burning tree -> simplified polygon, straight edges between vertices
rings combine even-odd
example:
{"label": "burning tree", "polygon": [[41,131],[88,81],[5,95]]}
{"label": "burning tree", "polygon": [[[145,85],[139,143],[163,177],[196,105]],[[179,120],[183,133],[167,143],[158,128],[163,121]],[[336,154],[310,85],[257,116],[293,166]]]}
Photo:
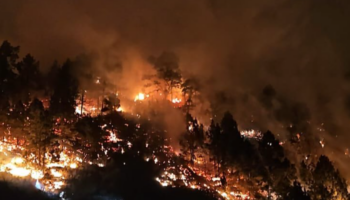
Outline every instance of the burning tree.
{"label": "burning tree", "polygon": [[117,111],[117,110],[120,106],[120,101],[116,95],[114,94],[110,94],[105,98],[103,100],[103,105],[102,112],[113,112]]}
{"label": "burning tree", "polygon": [[199,90],[199,84],[197,80],[192,78],[193,79],[186,79],[181,85],[184,96],[185,97],[187,96],[186,102],[184,107],[186,108],[186,112],[189,113],[190,111],[194,106],[194,104],[193,99],[196,94]]}
{"label": "burning tree", "polygon": [[160,80],[164,81],[166,86],[164,89],[165,95],[170,93],[171,99],[172,101],[173,97],[173,89],[181,86],[182,79],[181,72],[179,68],[179,58],[172,52],[164,52],[158,57],[152,57],[151,56],[150,61],[154,66],[154,67],[157,71],[157,76]]}
{"label": "burning tree", "polygon": [[[153,91],[138,93],[135,99],[130,96],[131,107],[140,108],[129,112],[120,112],[119,108],[121,103],[115,92],[117,88],[109,88],[112,84],[107,82],[106,78],[91,70],[91,63],[85,63],[83,59],[76,61],[67,61],[61,66],[55,63],[46,78],[46,86],[42,87],[42,76],[39,71],[39,63],[29,54],[18,62],[19,47],[14,47],[5,41],[0,48],[0,126],[1,130],[0,153],[7,159],[0,164],[0,170],[19,177],[31,177],[37,181],[39,188],[48,191],[62,190],[68,178],[73,178],[69,186],[80,187],[89,186],[88,195],[96,193],[115,196],[114,190],[125,196],[123,192],[129,188],[134,189],[135,181],[128,178],[132,176],[155,188],[152,193],[163,187],[165,191],[175,191],[172,195],[181,190],[168,187],[180,187],[204,191],[224,199],[348,199],[347,184],[327,157],[311,155],[319,160],[315,162],[307,156],[300,166],[298,175],[296,165],[285,155],[284,142],[292,141],[279,141],[274,134],[268,131],[261,135],[259,131],[240,130],[231,113],[225,112],[220,124],[212,120],[208,129],[189,113],[194,106],[193,99],[200,100],[199,91],[199,84],[194,77],[183,82],[179,64],[179,59],[174,53],[164,52],[159,56],[150,59],[157,72],[156,80],[159,84],[154,91],[158,92],[160,87],[166,99],[170,93],[171,100],[162,102],[170,109],[177,109],[183,113],[186,122],[180,140],[169,135],[169,131],[164,124],[160,124],[155,120],[162,117],[157,110],[159,106],[158,101],[151,97]],[[285,124],[288,120],[299,125],[295,128],[291,127],[285,129],[296,135],[294,131],[307,130],[304,126],[309,118],[308,111],[302,104],[286,102],[277,95],[273,88],[266,87],[260,100],[268,109],[273,109],[275,115],[282,115],[286,112],[296,111],[282,120]],[[85,105],[90,104],[90,98],[98,98],[91,107],[98,109],[97,116],[87,112],[79,116],[75,113],[78,104],[81,114]],[[215,94],[217,108],[230,101],[230,97],[223,92]],[[88,168],[88,174],[73,175],[78,167]],[[274,109],[272,105],[273,101],[279,101],[283,108]],[[174,93],[183,95],[185,104],[181,103],[181,99],[173,98]],[[138,188],[148,196],[149,192],[142,183]],[[147,111],[146,106],[155,107],[151,115]],[[180,142],[181,151],[175,150],[176,142]],[[34,97],[38,89],[44,96]],[[138,170],[142,165],[146,171]],[[50,99],[50,105],[43,104]]]}

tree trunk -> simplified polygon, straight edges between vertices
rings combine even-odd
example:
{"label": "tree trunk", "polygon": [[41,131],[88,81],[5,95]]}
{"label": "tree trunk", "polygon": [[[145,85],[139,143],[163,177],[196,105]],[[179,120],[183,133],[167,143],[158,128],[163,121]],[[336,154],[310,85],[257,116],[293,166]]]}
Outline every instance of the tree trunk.
{"label": "tree trunk", "polygon": [[217,168],[218,176],[220,176],[220,161],[218,161],[217,164]]}
{"label": "tree trunk", "polygon": [[84,99],[85,90],[82,91],[81,100],[81,115],[83,115],[83,111]]}
{"label": "tree trunk", "polygon": [[104,104],[104,98],[106,86],[106,82],[104,80],[103,84],[103,88],[102,99],[101,105],[102,103],[100,113],[102,116],[102,112]]}
{"label": "tree trunk", "polygon": [[171,97],[170,101],[174,100],[173,99],[173,91],[172,93],[173,86],[173,82],[171,79],[169,86],[169,88],[170,92],[169,90],[170,94],[170,99]]}
{"label": "tree trunk", "polygon": [[42,164],[42,169],[46,168],[45,167],[45,158],[46,146],[44,142],[43,151]]}
{"label": "tree trunk", "polygon": [[40,142],[38,146],[39,153],[38,158],[40,168],[42,166],[41,163],[41,147]]}

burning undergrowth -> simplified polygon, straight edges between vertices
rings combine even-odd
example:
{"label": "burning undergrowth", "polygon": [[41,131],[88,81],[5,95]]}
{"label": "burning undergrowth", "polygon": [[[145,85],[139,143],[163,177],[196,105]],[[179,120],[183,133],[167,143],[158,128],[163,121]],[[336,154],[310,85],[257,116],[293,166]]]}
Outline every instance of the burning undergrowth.
{"label": "burning undergrowth", "polygon": [[[82,198],[94,194],[130,198],[133,183],[147,197],[153,194],[184,190],[206,195],[216,198],[233,199],[294,199],[294,195],[300,198],[323,198],[327,196],[343,199],[347,198],[347,184],[328,157],[322,155],[328,147],[328,138],[313,137],[313,129],[309,109],[303,103],[287,100],[270,86],[264,88],[260,96],[245,96],[241,98],[234,98],[224,92],[207,96],[202,84],[195,77],[182,75],[179,58],[174,52],[165,52],[147,59],[147,66],[152,68],[136,75],[129,86],[125,76],[121,82],[111,80],[114,76],[91,68],[93,64],[78,59],[65,61],[62,65],[55,63],[47,75],[41,74],[33,57],[28,55],[21,61],[17,61],[18,48],[5,41],[0,48],[0,65],[5,73],[0,74],[4,81],[0,85],[2,91],[0,98],[1,139],[0,143],[1,161],[0,170],[16,177],[30,178],[35,187],[48,193],[53,193],[59,198]],[[238,101],[245,101],[247,106],[254,102],[258,102],[265,108],[261,116],[243,112],[243,108],[237,109],[238,117],[247,116],[236,122],[232,114],[221,111],[231,102],[236,109]],[[137,65],[144,62],[137,59],[124,65],[117,65],[115,73],[128,73],[127,66],[137,70]],[[315,129],[320,132],[325,132],[322,124]],[[273,126],[273,133],[263,129]],[[87,189],[79,193],[80,188],[86,184]],[[346,149],[340,148],[348,159]],[[134,176],[135,181],[126,179]],[[249,122],[240,124],[240,120]],[[264,121],[273,121],[270,125]],[[275,132],[277,128],[284,131]],[[142,165],[146,170],[137,167]],[[100,181],[97,174],[103,177]],[[119,194],[113,193],[115,189]]]}

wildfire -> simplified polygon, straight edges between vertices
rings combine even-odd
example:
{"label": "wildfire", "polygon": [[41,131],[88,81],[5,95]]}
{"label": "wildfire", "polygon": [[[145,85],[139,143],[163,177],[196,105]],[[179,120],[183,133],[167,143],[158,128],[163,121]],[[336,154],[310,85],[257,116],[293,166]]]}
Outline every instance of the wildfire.
{"label": "wildfire", "polygon": [[33,170],[31,174],[31,177],[34,179],[39,180],[37,179],[42,179],[44,176],[42,171],[37,170]]}
{"label": "wildfire", "polygon": [[81,109],[78,105],[77,107],[76,105],[75,112],[80,115],[81,113],[82,115]]}
{"label": "wildfire", "polygon": [[11,166],[12,169],[9,171],[13,176],[24,177],[28,176],[29,175],[31,171],[28,169],[27,169],[20,167]]}
{"label": "wildfire", "polygon": [[61,189],[61,187],[65,184],[61,181],[55,181],[54,184],[54,189]]}
{"label": "wildfire", "polygon": [[319,141],[319,142],[323,149],[325,145],[323,138],[322,140]]}
{"label": "wildfire", "polygon": [[51,169],[51,174],[55,177],[61,177],[62,175],[63,174],[59,172],[54,169]]}
{"label": "wildfire", "polygon": [[[188,188],[202,190],[212,192],[218,194],[223,199],[231,200],[238,199],[243,199],[247,200],[252,198],[249,193],[237,191],[233,188],[227,187],[223,190],[221,181],[221,177],[218,177],[215,172],[211,172],[207,170],[203,170],[200,166],[204,164],[205,162],[197,160],[194,161],[195,165],[186,165],[188,166],[180,165],[176,166],[173,160],[176,155],[174,150],[169,146],[163,146],[163,150],[166,154],[168,160],[158,160],[158,158],[154,157],[154,164],[161,163],[168,163],[168,167],[164,168],[164,172],[160,177],[156,177],[156,180],[161,186],[166,187],[170,186],[173,187],[179,186],[179,182],[184,184],[182,185]],[[197,179],[196,176],[202,177],[205,179]],[[149,158],[146,158],[146,161],[149,161]]]}
{"label": "wildfire", "polygon": [[117,108],[116,111],[119,112],[123,112],[123,108],[121,106]]}
{"label": "wildfire", "polygon": [[70,168],[75,169],[77,168],[77,164],[75,163],[71,163],[70,166]]}
{"label": "wildfire", "polygon": [[[50,152],[44,153],[45,162],[41,163],[40,158],[33,154],[28,157],[24,156],[13,156],[9,163],[0,163],[1,171],[9,173],[15,176],[24,177],[30,176],[32,179],[36,180],[35,187],[44,191],[56,192],[62,188],[65,184],[70,172],[81,167],[85,164],[96,165],[99,167],[105,167],[105,163],[101,160],[90,160],[80,153],[72,152],[61,145],[56,148],[60,149],[52,156]],[[204,159],[195,158],[194,162],[194,166],[189,166],[177,165],[174,161],[176,156],[180,156],[179,153],[174,151],[171,146],[161,146],[162,153],[165,153],[167,158],[158,155],[150,144],[146,140],[145,147],[154,152],[150,155],[145,155],[145,160],[160,166],[167,164],[161,176],[156,177],[156,181],[163,187],[175,187],[179,185],[194,189],[210,191],[218,194],[225,199],[250,199],[250,195],[235,191],[237,190],[232,191],[228,188],[222,189],[221,178],[216,174],[210,171],[202,170],[208,161]],[[113,149],[113,151],[123,154],[133,148],[133,144],[129,141],[118,138],[118,131],[114,128],[109,130],[109,125],[106,124],[99,126],[110,134],[104,138],[107,143],[118,143],[118,148]],[[11,151],[17,152],[13,150],[26,150],[22,147],[14,144],[0,142],[0,152],[10,155]],[[260,138],[262,134],[258,131],[252,130],[241,131],[241,135],[247,138]],[[150,96],[142,93],[138,93],[133,101],[142,101]],[[84,105],[83,113],[97,110],[94,106]],[[109,147],[105,145],[101,144],[101,149],[105,155],[108,155]],[[193,132],[195,128],[195,124],[190,123],[188,126],[188,131]],[[175,98],[170,101],[175,104],[182,103],[181,99]],[[81,113],[81,106],[76,106],[76,113]],[[119,112],[123,112],[123,108],[119,107],[114,109]],[[199,181],[194,177],[201,177],[204,179]],[[135,126],[140,129],[140,123]],[[124,125],[129,127],[129,123]],[[124,142],[120,146],[119,142]]]}
{"label": "wildfire", "polygon": [[137,94],[134,100],[135,102],[138,101],[143,101],[145,99],[145,95],[143,93],[139,93],[138,96]]}
{"label": "wildfire", "polygon": [[110,132],[110,136],[108,138],[109,141],[115,143],[123,140],[119,139],[113,131],[108,131]]}
{"label": "wildfire", "polygon": [[[4,159],[0,163],[0,171],[3,172],[8,173],[16,177],[30,177],[36,181],[35,186],[36,188],[44,191],[55,192],[60,189],[65,185],[65,181],[69,172],[68,169],[76,169],[80,166],[76,162],[82,163],[84,160],[72,152],[65,150],[67,148],[59,148],[62,150],[59,154],[59,160],[54,160],[50,154],[46,153],[44,155],[46,164],[45,162],[44,169],[43,166],[38,165],[38,159],[35,154],[31,153],[30,155],[25,156],[26,148],[10,143],[12,140],[5,138],[4,139],[5,142],[0,142],[0,151],[4,155]],[[45,171],[48,171],[50,175],[46,177],[44,174]],[[101,162],[98,166],[104,166]],[[87,163],[92,163],[91,161],[87,161]],[[40,184],[38,180],[42,180]],[[16,152],[16,155],[13,153]]]}
{"label": "wildfire", "polygon": [[260,131],[258,131],[251,129],[253,130],[244,130],[240,132],[241,135],[246,138],[251,138],[258,139],[258,140],[262,138],[262,135]]}
{"label": "wildfire", "polygon": [[172,101],[172,103],[176,104],[177,103],[181,103],[182,100],[177,98],[173,98]]}
{"label": "wildfire", "polygon": [[193,125],[191,123],[188,128],[189,131],[193,131]]}

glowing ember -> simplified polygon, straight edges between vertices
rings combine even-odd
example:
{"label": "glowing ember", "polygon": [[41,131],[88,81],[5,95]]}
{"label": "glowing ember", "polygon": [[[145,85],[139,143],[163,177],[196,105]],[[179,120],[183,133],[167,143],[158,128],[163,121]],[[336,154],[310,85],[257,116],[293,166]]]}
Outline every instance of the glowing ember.
{"label": "glowing ember", "polygon": [[81,107],[80,106],[76,106],[75,111],[75,113],[80,114],[78,115],[82,114],[81,111]]}
{"label": "glowing ember", "polygon": [[51,169],[51,174],[55,177],[61,177],[62,175],[62,174],[54,169]]}
{"label": "glowing ember", "polygon": [[253,130],[244,130],[240,132],[241,135],[246,138],[250,138],[261,139],[262,137],[262,135],[260,131],[258,131],[251,129]]}
{"label": "glowing ember", "polygon": [[325,144],[323,140],[323,139],[319,141],[321,142],[319,142],[322,147],[323,148],[324,148]]}
{"label": "glowing ember", "polygon": [[110,140],[108,141],[115,143],[123,140],[120,140],[122,139],[117,138],[116,134],[114,132],[110,131],[110,135],[108,139]]}
{"label": "glowing ember", "polygon": [[70,166],[70,168],[75,169],[77,168],[77,164],[75,163],[71,163]]}
{"label": "glowing ember", "polygon": [[61,181],[55,181],[54,184],[54,188],[57,189],[61,189],[61,185],[62,186],[65,184]]}
{"label": "glowing ember", "polygon": [[76,159],[78,162],[82,162],[82,159],[78,157],[76,157]]}
{"label": "glowing ember", "polygon": [[220,181],[220,177],[214,177],[213,176],[212,181]]}
{"label": "glowing ember", "polygon": [[31,174],[31,177],[34,179],[38,179],[36,180],[41,179],[44,177],[44,176],[42,172],[42,171],[33,170]]}
{"label": "glowing ember", "polygon": [[63,168],[64,166],[64,164],[56,163],[50,163],[46,165],[47,168],[58,167],[59,167]]}
{"label": "glowing ember", "polygon": [[132,147],[132,143],[131,142],[127,142],[128,147],[131,148]]}
{"label": "glowing ember", "polygon": [[192,131],[193,129],[193,125],[191,123],[188,128],[189,131]]}
{"label": "glowing ember", "polygon": [[177,98],[173,98],[175,99],[172,99],[172,103],[181,103],[182,100]]}
{"label": "glowing ember", "polygon": [[100,166],[98,167],[104,167],[104,164],[100,163],[96,165]]}

